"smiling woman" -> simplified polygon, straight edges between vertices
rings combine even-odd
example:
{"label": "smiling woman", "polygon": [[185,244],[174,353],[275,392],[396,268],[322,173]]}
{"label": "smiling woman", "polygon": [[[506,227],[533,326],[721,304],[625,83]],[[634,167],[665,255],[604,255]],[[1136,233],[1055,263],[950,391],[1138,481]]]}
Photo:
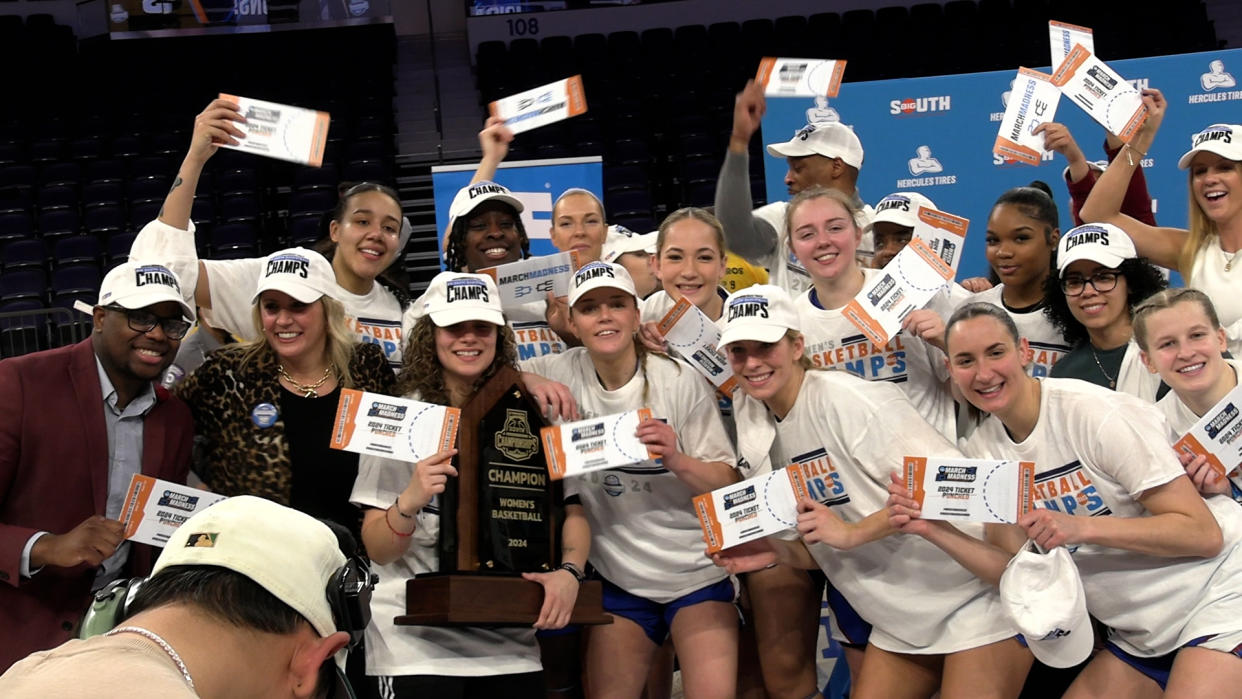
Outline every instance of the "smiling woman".
{"label": "smiling woman", "polygon": [[[409,237],[408,223],[403,220],[399,194],[389,187],[372,182],[341,186],[339,204],[332,210],[325,236],[318,246],[331,263],[332,274],[339,286],[334,295],[344,307],[344,323],[355,340],[379,345],[394,372],[400,368],[403,330],[403,312],[410,302],[407,289],[399,278],[400,253]],[[250,290],[264,273],[261,259],[198,260],[194,224],[190,218],[196,190],[206,162],[222,144],[236,144],[243,134],[235,124],[246,121],[233,103],[216,99],[196,118],[190,146],[157,219],[147,224],[134,241],[130,257],[164,261],[175,271],[212,326],[246,340],[256,337],[251,321]]]}

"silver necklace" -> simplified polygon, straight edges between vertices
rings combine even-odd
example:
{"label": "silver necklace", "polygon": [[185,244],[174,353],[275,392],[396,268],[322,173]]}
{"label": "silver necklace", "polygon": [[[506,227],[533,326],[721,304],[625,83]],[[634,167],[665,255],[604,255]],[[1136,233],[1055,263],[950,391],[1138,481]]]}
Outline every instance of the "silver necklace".
{"label": "silver necklace", "polygon": [[122,626],[105,633],[104,636],[111,636],[121,633],[129,632],[138,634],[156,643],[170,658],[178,668],[189,687],[193,690],[195,686],[187,667],[177,652],[165,640],[155,633],[145,628],[134,626]]}
{"label": "silver necklace", "polygon": [[1115,378],[1109,375],[1104,369],[1094,349],[1094,347],[1089,345],[1092,356],[1100,372],[1109,382],[1109,389],[1116,389],[1116,383]]}

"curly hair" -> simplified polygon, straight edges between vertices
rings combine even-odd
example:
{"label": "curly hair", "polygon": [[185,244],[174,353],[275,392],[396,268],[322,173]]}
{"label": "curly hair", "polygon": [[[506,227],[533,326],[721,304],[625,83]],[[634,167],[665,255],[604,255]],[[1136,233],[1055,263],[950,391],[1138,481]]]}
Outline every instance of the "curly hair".
{"label": "curly hair", "polygon": [[[423,315],[416,323],[411,331],[409,340],[404,349],[402,367],[397,377],[397,391],[399,395],[417,394],[419,400],[440,405],[453,405],[444,381],[443,371],[437,355],[435,341],[435,325],[429,316]],[[506,325],[498,327],[496,351],[493,361],[475,381],[471,391],[477,390],[504,366],[517,367],[516,341],[512,329]]]}
{"label": "curly hair", "polygon": [[[477,272],[466,268],[466,259],[464,250],[466,234],[470,219],[474,216],[477,207],[466,214],[456,217],[452,222],[448,238],[446,242],[443,257],[444,267],[446,271],[456,272],[460,271]],[[520,215],[514,208],[505,204],[501,204],[505,213],[509,213],[513,217],[519,240],[523,259],[530,257],[530,241]]]}
{"label": "curly hair", "polygon": [[[1061,288],[1059,275],[1049,275],[1044,281],[1044,293],[1046,304],[1043,310],[1044,315],[1063,336],[1070,345],[1076,348],[1087,342],[1089,338],[1087,328],[1074,317],[1069,307],[1067,298]],[[1168,284],[1160,272],[1143,258],[1124,260],[1117,269],[1125,280],[1127,287],[1126,301],[1128,311],[1132,318],[1136,307],[1150,296],[1166,288]]]}

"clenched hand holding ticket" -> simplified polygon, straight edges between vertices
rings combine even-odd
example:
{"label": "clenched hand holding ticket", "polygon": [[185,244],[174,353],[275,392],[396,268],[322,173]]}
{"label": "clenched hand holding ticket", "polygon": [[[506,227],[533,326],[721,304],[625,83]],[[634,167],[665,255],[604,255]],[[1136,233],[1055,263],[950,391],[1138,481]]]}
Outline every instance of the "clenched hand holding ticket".
{"label": "clenched hand holding ticket", "polygon": [[1175,449],[1195,456],[1206,455],[1209,466],[1220,476],[1227,477],[1238,487],[1242,487],[1242,478],[1238,468],[1242,461],[1242,388],[1241,384],[1229,392],[1175,443]]}
{"label": "clenched hand holding ticket", "polygon": [[1042,134],[1033,134],[1034,129],[1039,125],[1054,119],[1061,94],[1048,75],[1023,67],[1018,70],[992,152],[1005,158],[1034,166],[1040,165],[1044,150],[1044,138]]}
{"label": "clenched hand holding ticket", "polygon": [[636,430],[641,422],[653,416],[649,407],[631,411],[541,428],[541,437],[544,443],[545,456],[551,479],[556,480],[593,471],[633,465],[648,461],[660,461],[637,437]]}
{"label": "clenched hand holding ticket", "polygon": [[836,60],[768,57],[761,60],[755,80],[764,87],[764,94],[768,96],[807,97],[837,97],[846,62],[845,60]]}
{"label": "clenched hand holding ticket", "polygon": [[797,503],[808,496],[806,482],[798,466],[794,465],[758,476],[693,497],[693,504],[703,532],[709,554],[744,543],[792,529],[797,525]]}
{"label": "clenched hand holding ticket", "polygon": [[737,384],[728,361],[718,349],[721,332],[718,326],[712,321],[695,305],[683,296],[658,324],[658,330],[663,335],[668,346],[704,376],[719,390],[727,396],[731,394]]}
{"label": "clenched hand holding ticket", "polygon": [[219,144],[222,147],[288,161],[319,167],[322,163],[330,119],[330,114],[324,112],[254,99],[223,94],[219,98],[234,102],[247,121],[233,124],[246,134],[237,145]]}
{"label": "clenched hand holding ticket", "polygon": [[587,108],[581,75],[570,77],[491,102],[488,107],[491,115],[503,118],[507,127],[515,134],[527,131],[585,113]]}
{"label": "clenched hand holding ticket", "polygon": [[1008,460],[920,457],[907,456],[904,460],[906,487],[921,507],[923,519],[993,523],[1016,523],[1018,518],[1033,508],[1034,463]]}
{"label": "clenched hand holding ticket", "polygon": [[[897,254],[881,271],[865,284],[859,293],[843,310],[843,315],[877,346],[883,346],[900,331],[902,323],[908,314],[923,307],[954,277],[954,270],[920,238],[913,237],[910,243]],[[920,208],[920,218],[925,210]]]}
{"label": "clenched hand holding ticket", "polygon": [[330,447],[362,454],[371,454],[409,462],[418,462],[437,452],[452,448],[455,443],[460,420],[460,409],[351,389],[342,389],[335,418]]}
{"label": "clenched hand holding ticket", "polygon": [[136,473],[132,478],[126,494],[120,519],[124,526],[124,538],[137,543],[164,546],[174,531],[192,515],[224,499],[224,495],[210,492]]}
{"label": "clenched hand holding ticket", "polygon": [[543,301],[549,291],[558,297],[567,296],[571,274],[580,266],[578,250],[549,255],[533,257],[497,266],[478,270],[480,274],[489,274],[497,284],[502,308],[507,310],[520,307],[533,301]]}
{"label": "clenched hand holding ticket", "polygon": [[1128,143],[1147,118],[1147,109],[1138,90],[1082,45],[1075,45],[1066,58],[1055,70],[1052,81],[1063,94],[1081,106],[1091,117],[1124,142]]}

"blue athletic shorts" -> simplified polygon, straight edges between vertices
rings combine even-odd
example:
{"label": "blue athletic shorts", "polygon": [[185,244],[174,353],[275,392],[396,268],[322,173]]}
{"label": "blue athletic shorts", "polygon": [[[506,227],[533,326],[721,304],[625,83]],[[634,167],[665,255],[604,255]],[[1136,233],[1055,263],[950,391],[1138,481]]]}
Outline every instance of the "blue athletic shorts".
{"label": "blue athletic shorts", "polygon": [[[1128,653],[1110,641],[1105,644],[1107,649],[1124,662],[1158,683],[1162,690],[1166,689],[1172,667],[1176,657],[1177,651],[1162,656],[1148,657],[1138,657]],[[1235,634],[1213,634],[1193,639],[1182,647],[1205,647],[1228,652],[1242,659],[1242,645],[1233,645],[1237,638],[1233,638],[1225,643],[1233,648],[1220,648],[1220,640],[1226,637],[1231,637]]]}
{"label": "blue athletic shorts", "polygon": [[681,608],[704,602],[715,601],[733,603],[737,594],[732,579],[726,578],[718,582],[696,590],[667,603],[660,603],[629,593],[605,579],[603,583],[603,608],[609,613],[621,616],[638,624],[651,641],[659,647],[668,637],[673,618]]}

